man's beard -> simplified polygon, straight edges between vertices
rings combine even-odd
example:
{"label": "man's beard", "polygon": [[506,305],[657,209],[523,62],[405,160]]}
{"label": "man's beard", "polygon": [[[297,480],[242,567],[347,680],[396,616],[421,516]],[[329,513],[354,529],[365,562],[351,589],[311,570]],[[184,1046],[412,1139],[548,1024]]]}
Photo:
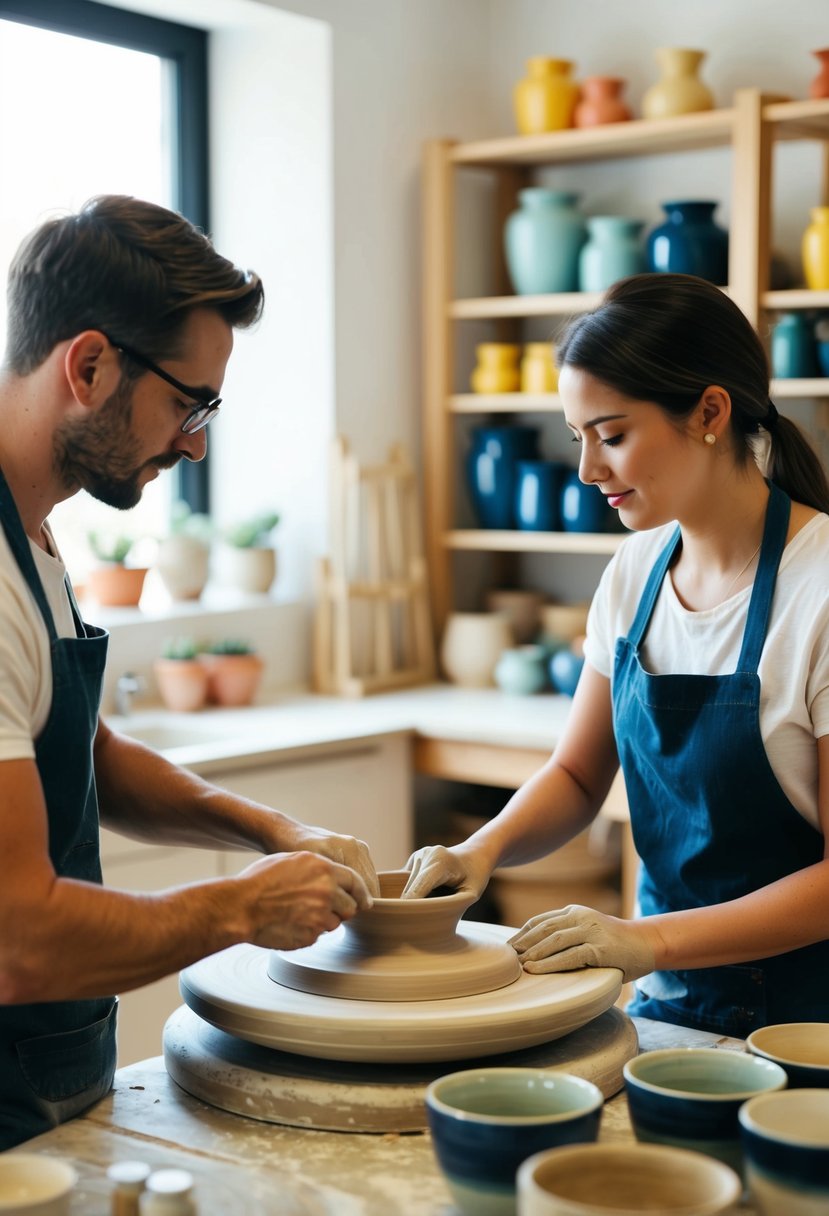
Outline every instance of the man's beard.
{"label": "man's beard", "polygon": [[53,461],[63,483],[72,493],[82,488],[99,501],[121,510],[132,509],[140,500],[143,488],[138,481],[148,465],[159,469],[171,468],[180,460],[179,454],[168,453],[138,464],[140,445],[131,431],[133,386],[128,382],[119,386],[100,408],[84,421],[66,421],[55,432],[53,443]]}

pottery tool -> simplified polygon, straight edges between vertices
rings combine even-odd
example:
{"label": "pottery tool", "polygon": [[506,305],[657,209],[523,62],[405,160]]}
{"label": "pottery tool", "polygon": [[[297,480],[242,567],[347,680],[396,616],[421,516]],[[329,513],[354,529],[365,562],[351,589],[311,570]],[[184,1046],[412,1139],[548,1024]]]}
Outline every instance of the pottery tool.
{"label": "pottery tool", "polygon": [[314,639],[314,682],[316,691],[354,696],[427,682],[435,678],[435,666],[416,476],[400,444],[392,446],[385,464],[361,467],[343,437],[333,444],[330,471],[331,555],[317,563]]}

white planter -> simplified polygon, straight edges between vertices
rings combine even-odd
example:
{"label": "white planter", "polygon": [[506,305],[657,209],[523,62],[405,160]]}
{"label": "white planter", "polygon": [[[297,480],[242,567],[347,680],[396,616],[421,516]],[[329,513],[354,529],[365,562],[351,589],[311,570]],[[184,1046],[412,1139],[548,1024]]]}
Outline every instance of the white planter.
{"label": "white planter", "polygon": [[240,548],[224,545],[222,549],[220,574],[222,582],[239,590],[250,593],[266,593],[273,583],[276,575],[276,551],[272,548]]}
{"label": "white planter", "polygon": [[494,685],[493,672],[500,655],[514,644],[508,617],[498,613],[454,613],[449,616],[443,638],[441,649],[441,659],[444,671],[450,681],[465,687],[486,687]]}
{"label": "white planter", "polygon": [[155,565],[163,584],[173,601],[197,600],[207,583],[209,568],[209,547],[195,537],[176,533],[162,541],[159,546]]}

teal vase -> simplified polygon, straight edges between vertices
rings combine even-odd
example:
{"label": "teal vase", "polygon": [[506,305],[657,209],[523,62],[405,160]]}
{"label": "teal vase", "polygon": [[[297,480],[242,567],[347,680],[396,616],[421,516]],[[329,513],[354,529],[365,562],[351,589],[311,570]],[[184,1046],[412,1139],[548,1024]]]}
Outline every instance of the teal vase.
{"label": "teal vase", "polygon": [[772,375],[777,378],[810,378],[818,375],[817,346],[813,322],[799,313],[788,313],[782,315],[772,330],[771,341],[771,355]]}
{"label": "teal vase", "polygon": [[579,254],[586,237],[585,222],[576,208],[577,194],[534,187],[518,191],[519,208],[507,217],[504,232],[505,254],[508,271],[515,292],[520,295],[530,295],[578,291]]}
{"label": "teal vase", "polygon": [[714,222],[713,216],[717,202],[695,201],[668,202],[662,203],[667,219],[649,233],[646,242],[646,254],[649,271],[666,272],[695,275],[721,286],[728,282],[728,233]]}
{"label": "teal vase", "polygon": [[643,246],[640,236],[644,222],[618,216],[598,216],[587,219],[588,239],[581,249],[579,259],[579,289],[586,292],[602,292],[620,279],[643,272],[645,267]]}

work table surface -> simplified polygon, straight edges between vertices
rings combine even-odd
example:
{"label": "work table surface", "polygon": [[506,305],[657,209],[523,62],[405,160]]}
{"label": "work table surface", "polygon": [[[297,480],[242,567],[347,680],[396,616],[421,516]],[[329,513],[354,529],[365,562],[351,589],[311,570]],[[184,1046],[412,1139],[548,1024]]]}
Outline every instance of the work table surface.
{"label": "work table surface", "polygon": [[[110,1209],[106,1168],[116,1160],[143,1160],[155,1168],[177,1166],[191,1171],[196,1181],[199,1216],[454,1216],[456,1211],[434,1158],[429,1133],[373,1135],[288,1128],[247,1119],[212,1108],[183,1092],[169,1077],[160,1056],[118,1071],[112,1093],[85,1115],[29,1142],[25,1148],[70,1159],[82,1175],[70,1209],[73,1216],[107,1216]],[[739,1041],[635,1018],[641,1049],[699,1045],[740,1050]],[[633,1142],[624,1092],[605,1103],[600,1138],[606,1141]],[[745,1205],[740,1212],[750,1215],[755,1208]]]}

